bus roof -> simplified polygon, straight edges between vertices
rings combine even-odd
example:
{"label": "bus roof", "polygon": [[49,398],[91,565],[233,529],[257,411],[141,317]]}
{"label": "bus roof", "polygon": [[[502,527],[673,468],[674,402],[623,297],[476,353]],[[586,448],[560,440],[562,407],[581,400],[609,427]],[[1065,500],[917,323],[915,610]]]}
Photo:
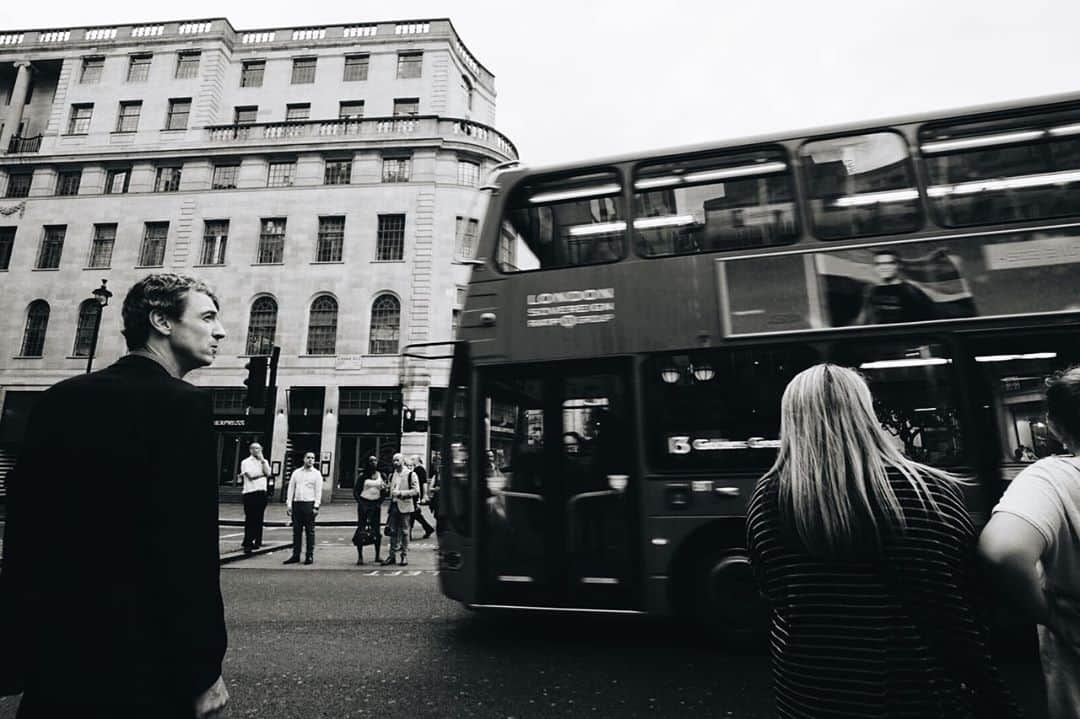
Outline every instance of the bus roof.
{"label": "bus roof", "polygon": [[890,118],[869,119],[856,122],[812,128],[799,131],[789,131],[727,139],[691,145],[672,146],[622,154],[590,158],[578,161],[532,166],[522,164],[502,172],[501,176],[519,176],[523,174],[552,174],[601,165],[612,165],[643,160],[729,148],[789,141],[805,137],[847,133],[875,128],[888,127],[933,121],[943,121],[1024,108],[1042,107],[1075,102],[1080,102],[1080,91],[1046,96],[1041,96],[959,108],[954,108]]}

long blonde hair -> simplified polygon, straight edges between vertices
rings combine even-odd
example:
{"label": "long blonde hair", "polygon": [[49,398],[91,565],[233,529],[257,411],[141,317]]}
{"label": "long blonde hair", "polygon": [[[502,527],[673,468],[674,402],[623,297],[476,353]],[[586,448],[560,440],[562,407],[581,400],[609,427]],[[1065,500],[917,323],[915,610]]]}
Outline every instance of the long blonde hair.
{"label": "long blonde hair", "polygon": [[947,482],[960,481],[954,475],[910,460],[892,443],[875,416],[872,395],[864,379],[854,370],[829,364],[818,364],[796,375],[786,387],[781,403],[780,447],[777,460],[767,474],[778,481],[780,517],[785,524],[793,529],[809,551],[836,558],[856,554],[867,540],[880,544],[882,535],[906,530],[906,519],[888,478],[887,470],[891,467],[908,481],[924,505],[939,511],[924,478],[929,476]]}

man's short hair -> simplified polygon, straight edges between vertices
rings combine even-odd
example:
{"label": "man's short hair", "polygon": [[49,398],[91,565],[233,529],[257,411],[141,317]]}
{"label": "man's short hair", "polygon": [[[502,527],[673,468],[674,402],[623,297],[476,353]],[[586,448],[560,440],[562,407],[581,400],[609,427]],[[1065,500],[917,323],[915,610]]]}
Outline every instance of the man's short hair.
{"label": "man's short hair", "polygon": [[258,448],[258,449],[262,449],[261,445],[258,441],[254,441],[249,444],[249,449]]}
{"label": "man's short hair", "polygon": [[193,277],[167,273],[160,273],[147,276],[133,285],[125,297],[122,309],[123,327],[122,331],[128,350],[134,350],[145,346],[150,336],[151,328],[149,316],[151,311],[158,310],[170,318],[177,319],[184,313],[188,292],[200,292],[210,297],[216,307],[220,308],[218,298],[207,284]]}
{"label": "man's short hair", "polygon": [[1072,442],[1080,441],[1080,365],[1076,365],[1056,374],[1047,381],[1047,416],[1061,432],[1065,433]]}
{"label": "man's short hair", "polygon": [[888,256],[894,258],[898,264],[900,261],[900,256],[897,251],[892,249],[883,248],[874,251],[873,256],[875,262],[880,257]]}

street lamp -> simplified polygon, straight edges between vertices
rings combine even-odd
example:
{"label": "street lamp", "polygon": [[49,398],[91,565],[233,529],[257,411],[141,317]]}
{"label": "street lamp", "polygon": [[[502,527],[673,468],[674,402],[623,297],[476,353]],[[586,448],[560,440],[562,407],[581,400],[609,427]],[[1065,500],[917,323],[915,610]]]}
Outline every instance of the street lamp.
{"label": "street lamp", "polygon": [[95,352],[102,319],[103,310],[107,305],[113,293],[106,288],[107,280],[103,278],[101,286],[92,291],[94,301],[98,302],[99,308],[95,320],[91,343],[89,349],[86,373],[89,374],[92,370],[92,366]]}

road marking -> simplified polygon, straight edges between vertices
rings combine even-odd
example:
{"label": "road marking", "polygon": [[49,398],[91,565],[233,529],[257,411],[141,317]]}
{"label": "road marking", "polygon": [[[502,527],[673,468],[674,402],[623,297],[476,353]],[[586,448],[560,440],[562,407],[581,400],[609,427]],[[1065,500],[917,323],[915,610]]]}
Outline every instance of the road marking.
{"label": "road marking", "polygon": [[226,535],[221,535],[220,539],[225,539],[234,538],[239,536],[243,536],[244,532],[240,532],[238,533],[234,533]]}

